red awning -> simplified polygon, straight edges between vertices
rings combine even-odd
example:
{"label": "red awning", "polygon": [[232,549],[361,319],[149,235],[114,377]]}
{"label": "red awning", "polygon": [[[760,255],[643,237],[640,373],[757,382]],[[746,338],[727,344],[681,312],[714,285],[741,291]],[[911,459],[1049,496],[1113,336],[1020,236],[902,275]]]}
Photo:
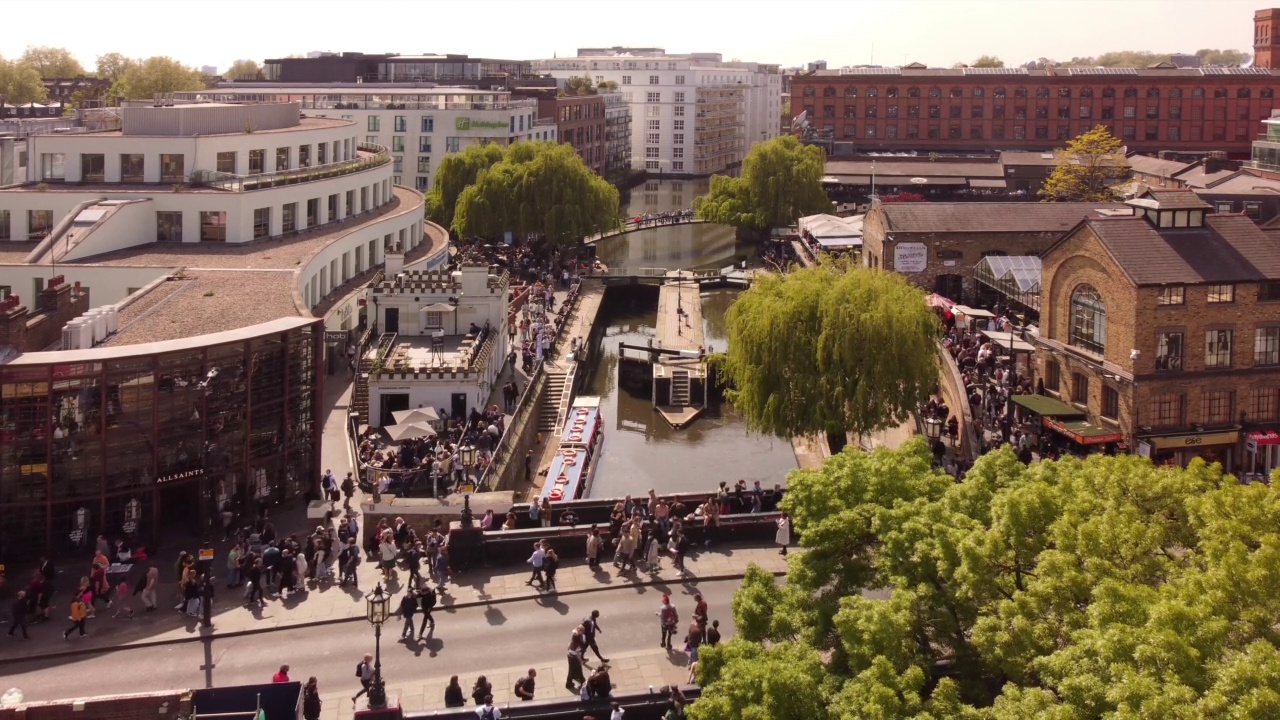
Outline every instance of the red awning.
{"label": "red awning", "polygon": [[1248,433],[1248,437],[1256,442],[1259,446],[1266,445],[1280,445],[1280,433],[1275,430],[1268,430],[1264,431],[1252,431]]}
{"label": "red awning", "polygon": [[1089,423],[1080,421],[1063,422],[1051,417],[1042,417],[1043,425],[1081,445],[1097,445],[1120,442],[1123,438],[1121,433],[1090,425]]}

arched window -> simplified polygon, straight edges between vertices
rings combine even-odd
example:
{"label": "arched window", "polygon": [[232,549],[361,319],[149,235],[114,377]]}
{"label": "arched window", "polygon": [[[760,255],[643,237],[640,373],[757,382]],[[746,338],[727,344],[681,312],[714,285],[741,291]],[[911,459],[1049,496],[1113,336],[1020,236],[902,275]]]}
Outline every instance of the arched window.
{"label": "arched window", "polygon": [[1106,315],[1105,306],[1094,286],[1083,284],[1076,287],[1071,294],[1070,303],[1071,312],[1069,334],[1069,344],[1099,355],[1104,354],[1106,342]]}

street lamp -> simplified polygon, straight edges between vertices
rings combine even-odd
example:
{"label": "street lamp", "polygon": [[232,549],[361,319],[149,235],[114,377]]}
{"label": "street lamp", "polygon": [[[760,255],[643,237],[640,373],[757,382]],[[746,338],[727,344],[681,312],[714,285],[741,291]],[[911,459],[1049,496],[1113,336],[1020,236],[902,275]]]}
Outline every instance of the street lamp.
{"label": "street lamp", "polygon": [[478,451],[474,445],[468,444],[459,447],[459,458],[464,470],[464,484],[469,483],[471,479],[471,469],[476,465]]}
{"label": "street lamp", "polygon": [[930,416],[924,419],[924,430],[927,438],[931,444],[935,441],[939,440],[941,435],[943,422],[938,418]]}
{"label": "street lamp", "polygon": [[369,708],[375,710],[387,708],[387,699],[383,679],[381,675],[380,652],[381,625],[390,618],[390,596],[384,593],[381,583],[378,583],[374,591],[366,596],[367,608],[367,619],[375,627],[375,662],[373,679],[369,691]]}

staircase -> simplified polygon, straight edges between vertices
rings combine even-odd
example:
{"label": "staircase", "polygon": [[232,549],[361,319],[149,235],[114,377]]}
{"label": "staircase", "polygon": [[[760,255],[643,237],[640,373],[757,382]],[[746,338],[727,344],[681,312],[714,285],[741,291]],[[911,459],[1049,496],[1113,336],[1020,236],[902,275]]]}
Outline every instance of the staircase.
{"label": "staircase", "polygon": [[358,366],[351,399],[350,411],[359,413],[360,424],[368,424],[369,394],[367,375],[373,367],[373,361],[367,357],[361,359]]}
{"label": "staircase", "polygon": [[672,371],[670,391],[670,405],[677,407],[686,407],[691,405],[690,398],[690,380],[688,371],[676,369]]}
{"label": "staircase", "polygon": [[559,415],[559,409],[566,384],[567,374],[562,372],[548,372],[546,381],[546,385],[540,409],[538,429],[543,432],[555,432]]}

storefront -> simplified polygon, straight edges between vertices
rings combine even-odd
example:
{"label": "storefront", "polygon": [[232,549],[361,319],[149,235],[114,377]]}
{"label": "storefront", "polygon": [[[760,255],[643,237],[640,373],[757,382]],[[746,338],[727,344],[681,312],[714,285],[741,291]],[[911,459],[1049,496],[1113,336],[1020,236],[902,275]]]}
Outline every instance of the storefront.
{"label": "storefront", "polygon": [[1197,457],[1203,459],[1208,463],[1221,463],[1224,470],[1232,471],[1235,466],[1236,447],[1240,440],[1241,433],[1237,430],[1213,432],[1203,432],[1162,436],[1150,436],[1138,438],[1138,454],[1150,458],[1156,465],[1175,465],[1184,467]]}
{"label": "storefront", "polygon": [[1280,431],[1270,429],[1268,430],[1256,430],[1247,432],[1245,440],[1246,458],[1246,471],[1263,479],[1269,478],[1272,472],[1280,467]]}
{"label": "storefront", "polygon": [[1070,448],[1074,454],[1088,454],[1107,450],[1109,445],[1114,445],[1114,449],[1121,449],[1123,435],[1115,429],[1093,425],[1083,420],[1066,420],[1050,417],[1043,417],[1043,426],[1077,446]]}

